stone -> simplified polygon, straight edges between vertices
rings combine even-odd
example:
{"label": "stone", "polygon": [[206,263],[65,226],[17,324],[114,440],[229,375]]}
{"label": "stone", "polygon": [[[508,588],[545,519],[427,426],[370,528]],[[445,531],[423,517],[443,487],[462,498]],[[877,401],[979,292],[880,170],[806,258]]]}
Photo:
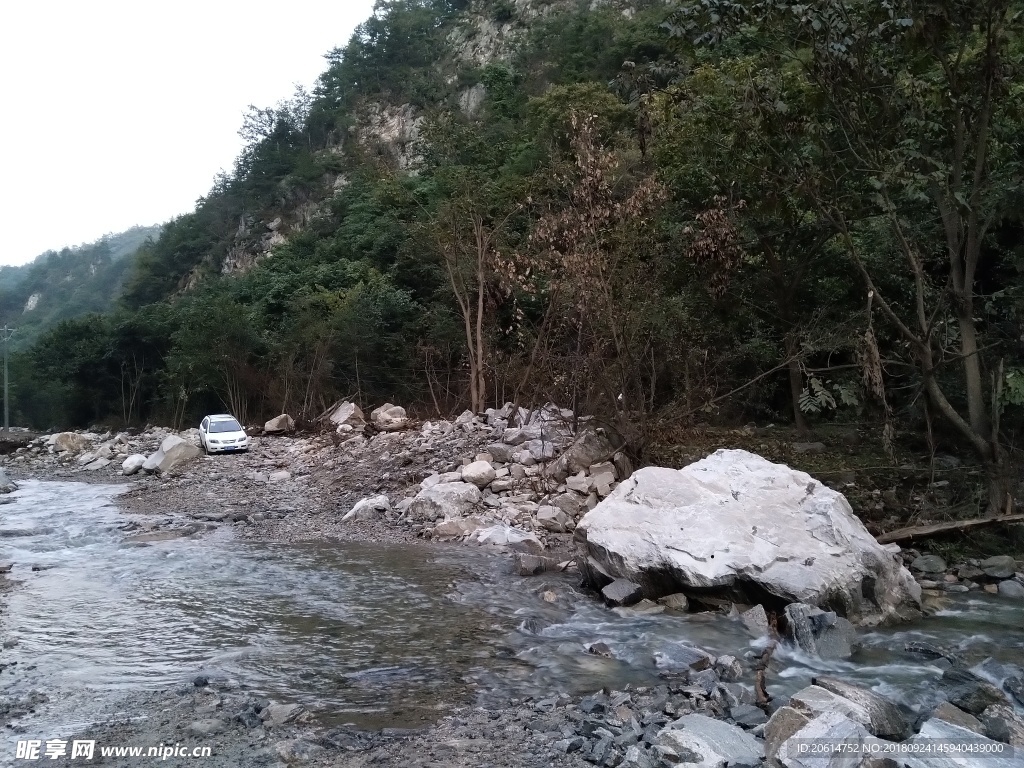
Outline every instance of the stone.
{"label": "stone", "polygon": [[292,476],[290,472],[286,470],[278,470],[270,473],[268,476],[268,482],[281,482],[290,480]]}
{"label": "stone", "polygon": [[530,440],[523,444],[523,448],[534,461],[539,462],[549,461],[555,457],[557,450],[556,446],[552,441],[546,440]]}
{"label": "stone", "polygon": [[1024,585],[1014,580],[1006,580],[998,583],[998,594],[1002,597],[1019,600],[1024,599]]}
{"label": "stone", "polygon": [[805,713],[798,710],[791,706],[782,706],[773,713],[765,725],[763,732],[766,755],[772,761],[781,747],[788,739],[809,723],[811,718]]}
{"label": "stone", "polygon": [[996,704],[1005,704],[1007,699],[1004,693],[998,688],[968,670],[957,667],[953,667],[943,672],[940,682],[941,687],[947,692],[949,702],[955,706],[973,715],[979,715],[989,706]]}
{"label": "stone", "polygon": [[[939,719],[931,718],[923,724],[918,734],[904,743],[912,746],[906,753],[901,753],[900,757],[907,768],[975,768],[982,765],[986,768],[1020,768],[1021,763],[1019,757],[1005,756],[1004,748],[1000,747],[1000,743]],[[937,754],[932,750],[916,754],[912,751],[913,745],[920,745],[925,749],[937,742],[941,742],[953,745],[971,745],[972,751],[954,751]],[[979,760],[978,755],[983,755],[983,759]]]}
{"label": "stone", "polygon": [[620,768],[657,768],[654,760],[643,750],[634,744],[633,746],[628,747],[621,763],[619,764]]}
{"label": "stone", "polygon": [[89,440],[80,434],[72,432],[62,432],[55,435],[52,439],[52,445],[56,453],[63,453],[76,454],[86,450],[90,445]]}
{"label": "stone", "polygon": [[443,519],[464,516],[473,512],[482,501],[482,496],[479,488],[473,484],[462,482],[442,482],[420,491],[414,498],[407,512],[413,519],[433,521],[439,518]]}
{"label": "stone", "polygon": [[581,494],[585,494],[589,493],[590,487],[590,481],[583,471],[576,474],[565,479],[565,484],[568,489]]}
{"label": "stone", "polygon": [[1013,577],[1016,571],[1016,562],[1013,557],[1006,555],[1001,555],[988,558],[978,563],[978,567],[990,578],[1001,579],[1007,579]]}
{"label": "stone", "polygon": [[474,515],[468,517],[446,520],[433,527],[430,531],[431,538],[442,540],[460,539],[486,527],[493,525],[493,520]]}
{"label": "stone", "polygon": [[768,717],[762,709],[754,705],[746,704],[741,704],[729,709],[729,717],[738,725],[746,729],[750,729],[767,723]]}
{"label": "stone", "polygon": [[850,657],[857,642],[856,630],[850,622],[832,612],[827,612],[815,607],[799,603],[792,603],[785,608],[787,637],[805,652],[827,660],[846,659]]}
{"label": "stone", "polygon": [[556,480],[562,482],[570,475],[589,469],[593,464],[611,459],[615,452],[615,448],[606,436],[592,429],[584,429],[573,442],[548,468],[548,474]]}
{"label": "stone", "polygon": [[729,655],[722,655],[717,658],[714,665],[715,670],[722,681],[727,682],[734,682],[739,680],[743,677],[744,671],[743,665],[736,657]]}
{"label": "stone", "polygon": [[604,587],[601,592],[605,600],[609,605],[622,606],[629,606],[639,601],[643,596],[643,591],[640,586],[626,579],[617,579]]}
{"label": "stone", "polygon": [[343,426],[348,426],[357,431],[363,429],[366,423],[364,415],[359,406],[354,403],[348,402],[342,402],[332,412],[329,418],[330,422],[340,429]]}
{"label": "stone", "polygon": [[267,726],[278,726],[293,722],[297,719],[305,712],[305,708],[299,704],[270,704],[260,712],[261,719]]}
{"label": "stone", "polygon": [[682,593],[674,593],[669,595],[659,598],[658,603],[663,604],[667,609],[683,612],[687,611],[689,607],[689,602],[687,596]]}
{"label": "stone", "polygon": [[740,596],[751,605],[765,591],[786,602],[798,602],[836,611],[855,623],[868,624],[920,615],[921,588],[894,554],[877,543],[842,495],[803,473],[741,450],[723,450],[680,470],[655,467],[641,468],[582,518],[575,531],[582,577],[591,587],[600,588],[610,579],[624,577],[642,585],[650,598],[671,592],[698,590],[711,597],[716,590],[736,601]]}
{"label": "stone", "polygon": [[0,574],[10,573],[13,567],[13,562],[9,561],[0,561]]}
{"label": "stone", "polygon": [[0,466],[0,493],[10,493],[17,489],[18,485],[8,477],[5,470]]}
{"label": "stone", "polygon": [[482,461],[475,461],[462,468],[461,475],[463,482],[471,483],[482,489],[491,483],[495,478],[495,471],[490,462]]}
{"label": "stone", "polygon": [[514,453],[513,447],[503,443],[493,443],[486,446],[486,451],[492,456],[494,461],[502,463],[507,463],[511,460]]}
{"label": "stone", "polygon": [[540,554],[544,549],[544,544],[532,533],[525,532],[509,526],[498,525],[476,531],[469,538],[482,545],[486,544],[490,545],[507,547],[513,551],[531,554]]}
{"label": "stone", "polygon": [[143,471],[150,473],[166,473],[198,457],[201,452],[199,447],[175,435],[169,435],[162,440],[159,450],[148,457],[142,467]]}
{"label": "stone", "polygon": [[224,722],[218,719],[211,718],[192,722],[188,727],[189,734],[196,736],[207,736],[221,732],[225,726]]}
{"label": "stone", "polygon": [[575,493],[562,493],[552,498],[550,502],[551,505],[561,510],[572,519],[579,515],[582,509],[582,499]]}
{"label": "stone", "polygon": [[295,427],[294,419],[289,414],[282,414],[266,422],[264,426],[264,432],[271,434],[279,434],[294,431]]}
{"label": "stone", "polygon": [[122,474],[126,476],[130,476],[139,472],[143,467],[146,461],[146,456],[139,454],[132,454],[122,462]]}
{"label": "stone", "polygon": [[386,403],[371,412],[371,421],[376,428],[382,431],[396,431],[404,429],[408,426],[409,420],[406,412],[403,407],[394,405],[390,403]]}
{"label": "stone", "polygon": [[1016,749],[1024,749],[1024,720],[1007,705],[994,705],[987,708],[980,716],[980,720],[984,728],[984,734],[989,738],[1012,746]]}
{"label": "stone", "polygon": [[98,458],[88,463],[84,468],[85,470],[92,471],[100,470],[106,468],[111,463],[111,459]]}
{"label": "stone", "polygon": [[537,523],[546,530],[560,533],[570,531],[574,528],[573,520],[565,512],[558,508],[553,506],[541,506],[538,510],[536,516]]}
{"label": "stone", "polygon": [[944,700],[930,713],[930,718],[936,718],[979,734],[983,734],[983,725],[979,719]]}
{"label": "stone", "polygon": [[765,610],[763,605],[759,604],[740,614],[740,619],[753,637],[760,637],[768,635],[771,630],[770,624]]}
{"label": "stone", "polygon": [[912,733],[911,725],[898,707],[886,698],[867,688],[849,683],[830,676],[817,676],[812,679],[812,684],[844,698],[864,710],[867,716],[866,722],[862,722],[871,734],[877,737],[895,741],[901,741],[909,737]]}
{"label": "stone", "polygon": [[527,553],[515,552],[513,558],[514,566],[518,575],[526,577],[532,576],[536,576],[549,571],[553,571],[558,569],[559,563],[557,559]]}
{"label": "stone", "polygon": [[850,750],[858,754],[865,753],[873,747],[878,748],[886,743],[875,738],[860,723],[850,719],[840,712],[835,711],[822,714],[812,719],[780,746],[775,759],[786,768],[845,768],[862,765],[861,761],[851,762],[850,752],[845,753],[838,751],[825,755],[808,751],[808,747],[812,744],[847,745]]}
{"label": "stone", "polygon": [[342,518],[342,522],[357,521],[365,521],[378,519],[382,515],[392,511],[393,509],[389,498],[385,495],[379,495],[377,496],[363,499],[357,502]]}
{"label": "stone", "polygon": [[656,666],[660,669],[669,670],[699,672],[710,669],[715,662],[715,658],[705,651],[694,646],[684,643],[672,643],[666,645],[654,654]]}
{"label": "stone", "polygon": [[673,721],[658,734],[657,743],[672,749],[681,756],[688,753],[699,756],[699,760],[687,760],[683,761],[709,766],[719,765],[739,768],[745,766],[751,768],[761,765],[765,755],[762,743],[739,727],[701,714],[690,714]]}
{"label": "stone", "polygon": [[946,562],[940,557],[936,555],[922,555],[913,560],[910,566],[911,570],[925,574],[940,574],[945,572],[947,568]]}

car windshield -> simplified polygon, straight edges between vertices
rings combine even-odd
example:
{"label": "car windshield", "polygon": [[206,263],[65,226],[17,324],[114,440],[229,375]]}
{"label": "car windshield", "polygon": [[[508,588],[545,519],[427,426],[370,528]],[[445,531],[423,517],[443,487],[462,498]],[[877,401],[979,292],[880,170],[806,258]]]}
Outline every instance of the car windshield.
{"label": "car windshield", "polygon": [[209,426],[209,432],[212,433],[235,432],[242,431],[242,429],[238,422],[233,419],[229,420],[217,421],[212,421]]}

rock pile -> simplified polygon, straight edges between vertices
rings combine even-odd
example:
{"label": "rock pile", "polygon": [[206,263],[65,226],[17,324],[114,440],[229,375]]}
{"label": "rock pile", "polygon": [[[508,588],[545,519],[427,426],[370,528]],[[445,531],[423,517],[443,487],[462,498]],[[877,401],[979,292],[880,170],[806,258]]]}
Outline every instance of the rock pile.
{"label": "rock pile", "polygon": [[1024,561],[1019,561],[1008,555],[1000,555],[982,559],[972,559],[950,566],[939,555],[921,554],[914,550],[906,550],[903,554],[904,561],[916,577],[922,589],[935,593],[958,593],[981,591],[1017,600],[1024,599]]}

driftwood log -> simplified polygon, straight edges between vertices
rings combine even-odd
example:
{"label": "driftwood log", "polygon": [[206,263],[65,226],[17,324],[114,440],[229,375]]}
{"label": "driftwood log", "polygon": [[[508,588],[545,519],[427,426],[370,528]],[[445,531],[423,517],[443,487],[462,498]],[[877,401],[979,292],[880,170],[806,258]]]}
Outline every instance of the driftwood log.
{"label": "driftwood log", "polygon": [[877,536],[877,540],[880,544],[897,543],[952,532],[962,531],[1008,523],[1024,523],[1024,514],[1013,514],[987,518],[980,518],[916,526],[899,529]]}

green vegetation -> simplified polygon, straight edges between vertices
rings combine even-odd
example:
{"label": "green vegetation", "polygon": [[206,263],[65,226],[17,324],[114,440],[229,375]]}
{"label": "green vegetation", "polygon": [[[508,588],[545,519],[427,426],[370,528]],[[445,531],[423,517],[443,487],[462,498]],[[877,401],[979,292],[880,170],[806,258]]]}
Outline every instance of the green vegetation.
{"label": "green vegetation", "polygon": [[[344,395],[370,405],[389,399],[430,412],[551,399],[616,424],[640,458],[655,432],[693,423],[785,422],[802,435],[831,422],[869,424],[886,461],[898,460],[895,434],[918,434],[923,451],[969,449],[988,480],[985,504],[993,513],[1008,506],[1024,416],[1021,183],[1022,55],[1020,0],[855,3],[843,0],[741,4],[717,0],[672,5],[571,2],[521,4],[394,0],[382,2],[345,47],[334,50],[315,90],[245,116],[246,150],[194,210],[170,223],[131,260],[116,310],[80,319],[69,314],[16,357],[17,417],[40,427],[100,421],[186,420],[226,407],[248,420],[287,411],[307,421]],[[24,291],[28,278],[0,271],[0,291]]]}

